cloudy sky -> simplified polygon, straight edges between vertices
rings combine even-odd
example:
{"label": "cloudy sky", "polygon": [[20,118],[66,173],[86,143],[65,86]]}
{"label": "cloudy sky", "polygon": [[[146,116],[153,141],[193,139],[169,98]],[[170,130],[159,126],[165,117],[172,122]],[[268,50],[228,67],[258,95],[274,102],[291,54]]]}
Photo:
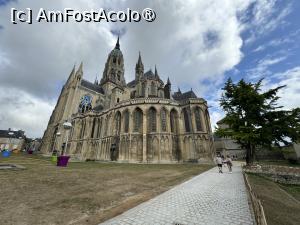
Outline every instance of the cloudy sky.
{"label": "cloudy sky", "polygon": [[[45,0],[0,0],[0,129],[12,128],[25,130],[29,137],[41,137],[45,129],[62,87],[74,64],[84,63],[84,78],[93,81],[101,78],[105,62],[108,54],[115,44],[117,33],[121,35],[121,47],[125,60],[125,76],[127,83],[134,78],[134,68],[140,50],[146,70],[156,66],[163,81],[170,77],[173,91],[180,87],[182,91],[193,89],[197,95],[206,99],[210,107],[211,118],[214,125],[223,115],[218,102],[224,82],[229,76],[235,81],[244,78],[249,81],[256,81],[264,76],[266,88],[284,84],[289,85],[281,93],[281,103],[285,108],[300,107],[300,1],[296,0],[178,0],[169,1],[155,0],[151,1],[129,0],[116,1],[104,0],[65,0],[61,1]],[[61,10],[68,8],[81,11],[101,8],[117,10],[131,9],[140,11],[149,7],[156,12],[157,17],[154,22],[126,23],[74,23],[54,23],[12,24],[10,20],[11,7],[22,10],[30,7],[35,14],[41,7],[47,10]]]}

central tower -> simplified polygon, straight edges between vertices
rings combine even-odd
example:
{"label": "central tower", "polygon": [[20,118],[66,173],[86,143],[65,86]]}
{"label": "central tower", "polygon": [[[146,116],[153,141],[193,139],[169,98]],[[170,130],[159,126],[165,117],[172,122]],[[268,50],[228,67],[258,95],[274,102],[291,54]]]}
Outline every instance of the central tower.
{"label": "central tower", "polygon": [[124,76],[124,60],[123,55],[120,49],[119,37],[118,36],[117,42],[114,49],[111,51],[105,64],[105,68],[104,69],[102,78],[100,82],[100,84],[103,88],[106,93],[110,93],[113,88],[117,86],[121,88],[125,87],[126,85],[125,79]]}

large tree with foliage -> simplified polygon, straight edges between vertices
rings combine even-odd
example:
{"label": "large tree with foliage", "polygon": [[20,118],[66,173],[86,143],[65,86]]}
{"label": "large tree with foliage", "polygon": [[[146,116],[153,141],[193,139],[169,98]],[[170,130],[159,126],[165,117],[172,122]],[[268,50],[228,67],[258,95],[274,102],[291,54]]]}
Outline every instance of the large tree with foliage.
{"label": "large tree with foliage", "polygon": [[262,80],[260,80],[256,83],[247,82],[242,79],[235,85],[230,78],[229,78],[225,84],[224,91],[220,100],[220,104],[226,114],[223,122],[228,125],[225,129],[217,128],[216,133],[218,136],[225,137],[230,137],[235,140],[242,147],[246,149],[246,160],[247,164],[252,164],[253,162],[255,150],[258,146],[267,147],[287,145],[299,141],[300,129],[300,108],[297,108],[289,110],[283,110],[282,106],[278,106],[277,102],[279,98],[277,95],[279,90],[286,86],[281,86],[265,91],[261,91]]}

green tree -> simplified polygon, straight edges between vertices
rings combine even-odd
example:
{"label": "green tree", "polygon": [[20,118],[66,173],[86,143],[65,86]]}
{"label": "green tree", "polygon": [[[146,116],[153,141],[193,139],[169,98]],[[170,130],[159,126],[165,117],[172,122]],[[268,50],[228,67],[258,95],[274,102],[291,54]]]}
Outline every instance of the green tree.
{"label": "green tree", "polygon": [[259,146],[267,147],[287,145],[299,140],[300,130],[300,108],[297,108],[289,110],[283,110],[282,106],[278,106],[277,102],[279,98],[277,95],[279,90],[286,86],[280,86],[263,92],[261,89],[262,83],[262,79],[256,83],[246,82],[242,79],[235,85],[230,78],[229,78],[225,84],[224,91],[220,100],[220,104],[226,114],[226,115],[223,121],[227,126],[225,129],[217,128],[216,134],[221,137],[230,137],[235,140],[242,147],[246,149],[246,164],[253,164],[255,149]]}

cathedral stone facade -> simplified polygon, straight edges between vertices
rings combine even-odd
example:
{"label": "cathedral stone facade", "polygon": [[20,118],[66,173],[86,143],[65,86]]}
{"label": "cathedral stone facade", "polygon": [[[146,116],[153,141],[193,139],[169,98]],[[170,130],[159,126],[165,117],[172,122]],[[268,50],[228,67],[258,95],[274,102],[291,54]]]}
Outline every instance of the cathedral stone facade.
{"label": "cathedral stone facade", "polygon": [[[198,98],[192,90],[184,93],[179,90],[171,94],[171,84],[169,79],[164,83],[161,79],[157,70],[144,72],[144,67],[140,53],[135,68],[135,79],[127,84],[124,75],[124,60],[118,39],[115,47],[109,54],[106,62],[101,81],[92,83],[83,79],[83,67],[82,62],[78,69],[74,67],[66,83],[63,87],[55,108],[51,116],[41,144],[41,151],[46,154],[50,154],[55,149],[60,150],[64,148],[65,154],[80,160],[99,160],[108,161],[113,160],[121,162],[162,163],[183,162],[211,162],[215,152],[213,142],[207,103],[204,99]],[[68,130],[64,129],[63,124],[66,120],[72,124],[72,128]]]}

